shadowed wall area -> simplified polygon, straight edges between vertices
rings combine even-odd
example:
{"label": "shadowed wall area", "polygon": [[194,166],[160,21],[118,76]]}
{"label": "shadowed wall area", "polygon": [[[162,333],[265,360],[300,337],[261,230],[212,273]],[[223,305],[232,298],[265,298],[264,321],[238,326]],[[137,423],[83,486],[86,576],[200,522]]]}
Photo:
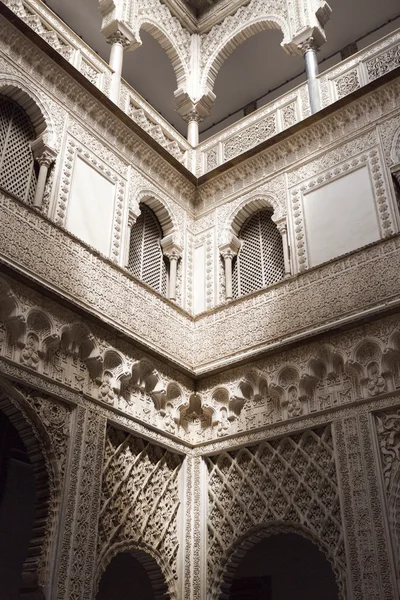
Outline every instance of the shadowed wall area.
{"label": "shadowed wall area", "polygon": [[96,600],[129,600],[135,598],[143,600],[154,600],[154,595],[149,577],[140,562],[128,553],[121,553],[113,558],[103,575],[101,579],[99,589]]}
{"label": "shadowed wall area", "polygon": [[303,600],[338,600],[338,592],[333,572],[327,560],[318,547],[308,540],[296,534],[279,534],[267,538],[261,541],[244,556],[236,572],[229,596],[231,600]]}
{"label": "shadowed wall area", "polygon": [[17,600],[20,596],[22,566],[27,556],[29,541],[31,536],[34,517],[35,497],[35,484],[32,466],[27,455],[26,449],[19,436],[17,431],[4,414],[0,411],[0,597],[5,600]]}

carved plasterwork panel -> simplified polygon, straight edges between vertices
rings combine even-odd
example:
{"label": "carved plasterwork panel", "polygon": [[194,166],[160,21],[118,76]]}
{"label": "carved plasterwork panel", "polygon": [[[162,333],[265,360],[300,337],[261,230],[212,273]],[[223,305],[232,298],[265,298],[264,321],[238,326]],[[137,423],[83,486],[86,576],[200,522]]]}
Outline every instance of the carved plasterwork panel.
{"label": "carved plasterwork panel", "polygon": [[383,475],[388,507],[388,519],[394,546],[397,569],[397,575],[399,578],[400,536],[400,502],[399,493],[400,471],[400,409],[394,407],[393,409],[376,415],[376,424],[383,470]]}
{"label": "carved plasterwork panel", "polygon": [[[373,123],[378,119],[390,114],[390,120],[394,118],[393,111],[398,111],[396,98],[399,93],[399,82],[395,81],[354,102],[301,132],[290,136],[290,140],[283,140],[270,149],[264,151],[232,168],[228,172],[224,173],[201,185],[198,192],[197,205],[200,212],[230,199],[234,186],[239,183],[243,187],[244,194],[248,191],[246,187],[254,186],[257,182],[261,182],[278,171],[292,167],[298,162],[309,161],[310,157],[336,143],[343,143],[343,138],[360,132],[364,128]],[[344,159],[339,157],[337,163]],[[306,177],[311,176],[307,172]]]}
{"label": "carved plasterwork panel", "polygon": [[90,93],[86,91],[49,58],[38,50],[31,42],[24,37],[3,19],[3,33],[2,38],[4,53],[23,77],[27,76],[34,81],[37,89],[42,93],[51,93],[57,104],[70,110],[89,130],[93,131],[111,146],[124,153],[125,160],[136,166],[139,170],[156,179],[160,185],[178,201],[186,201],[194,195],[194,185],[182,174],[178,172],[154,150],[139,138],[116,117],[99,103]]}
{"label": "carved plasterwork panel", "polygon": [[285,521],[305,527],[327,554],[334,569],[343,598],[346,584],[345,565],[346,561],[340,510],[338,486],[330,426],[321,429],[262,443],[255,446],[206,458],[209,475],[208,494],[209,499],[208,516],[208,544],[207,553],[209,598],[217,598],[223,570],[234,543],[247,533],[258,526]]}
{"label": "carved plasterwork panel", "polygon": [[346,549],[351,585],[351,595],[356,600],[374,600],[378,598],[392,600],[397,594],[397,588],[392,567],[392,552],[388,538],[383,497],[374,450],[372,415],[365,414],[355,415],[351,413],[334,422],[333,429],[337,464],[340,475],[340,493],[343,505],[343,525],[346,532]]}
{"label": "carved plasterwork panel", "polygon": [[180,502],[179,493],[179,474],[182,463],[182,458],[132,435],[109,426],[107,430],[102,482],[98,543],[98,576],[102,573],[108,561],[108,557],[114,546],[124,542],[128,551],[130,543],[139,542],[143,543],[157,553],[162,559],[161,567],[171,593],[175,592],[177,575],[177,556],[179,545],[177,534],[177,521]]}

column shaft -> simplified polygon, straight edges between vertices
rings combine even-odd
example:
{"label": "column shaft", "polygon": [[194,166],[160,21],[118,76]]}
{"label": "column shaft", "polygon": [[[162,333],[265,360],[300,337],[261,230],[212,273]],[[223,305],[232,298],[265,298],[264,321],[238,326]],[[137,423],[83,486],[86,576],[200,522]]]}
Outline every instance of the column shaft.
{"label": "column shaft", "polygon": [[315,44],[310,43],[305,45],[304,52],[305,65],[306,71],[311,111],[311,115],[317,112],[321,109],[321,103],[319,87],[319,82],[317,78],[319,72],[317,56],[317,48]]}
{"label": "column shaft", "polygon": [[120,91],[121,77],[122,70],[124,49],[122,40],[117,41],[111,41],[111,48],[109,65],[114,72],[112,78],[110,89],[110,99],[118,105]]}
{"label": "column shaft", "polygon": [[170,263],[169,286],[169,299],[174,300],[176,299],[176,288],[177,266],[177,257],[171,257],[170,259]]}
{"label": "column shaft", "polygon": [[49,165],[47,162],[41,162],[40,167],[34,201],[34,207],[41,208],[42,204],[44,191],[46,182]]}
{"label": "column shaft", "polygon": [[225,282],[226,300],[231,300],[233,295],[232,292],[232,256],[226,256],[224,257],[225,265]]}
{"label": "column shaft", "polygon": [[188,133],[187,138],[189,143],[194,147],[198,146],[199,140],[199,124],[198,120],[194,119],[188,121]]}

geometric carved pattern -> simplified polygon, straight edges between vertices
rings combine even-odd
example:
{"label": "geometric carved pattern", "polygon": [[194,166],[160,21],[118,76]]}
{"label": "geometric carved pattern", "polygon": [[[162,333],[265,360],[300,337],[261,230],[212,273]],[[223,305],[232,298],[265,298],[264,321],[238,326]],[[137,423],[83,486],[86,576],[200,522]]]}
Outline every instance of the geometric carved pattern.
{"label": "geometric carved pattern", "polygon": [[150,548],[158,557],[157,561],[162,570],[170,592],[174,588],[177,575],[177,555],[179,544],[177,533],[177,515],[180,503],[178,485],[179,473],[182,462],[182,457],[127,433],[109,426],[107,430],[102,485],[98,540],[98,569],[100,574],[107,564],[115,546],[121,547],[124,543],[128,552],[139,542]]}
{"label": "geometric carved pattern", "polygon": [[388,505],[388,518],[394,547],[398,576],[400,572],[400,565],[399,561],[400,557],[400,409],[395,409],[380,414],[376,416],[377,430],[381,453],[381,458],[383,466],[383,473]]}
{"label": "geometric carved pattern", "polygon": [[283,521],[306,529],[324,551],[332,564],[342,596],[345,588],[345,555],[335,461],[330,425],[322,429],[314,431],[309,430],[296,435],[262,443],[257,446],[224,453],[206,459],[209,473],[208,559],[209,597],[217,598],[222,573],[232,548],[232,544],[256,527]]}
{"label": "geometric carved pattern", "polygon": [[34,131],[28,116],[15,102],[0,97],[0,186],[22,200],[32,204],[35,193],[36,185],[36,178],[34,170],[34,160],[30,143],[35,137]]}
{"label": "geometric carved pattern", "polygon": [[251,216],[242,228],[239,236],[242,243],[232,274],[233,296],[238,297],[248,294],[265,286],[275,283],[284,277],[284,263],[282,239],[277,227],[271,218],[271,212],[267,210],[262,210]]}
{"label": "geometric carved pattern", "polygon": [[160,243],[162,236],[162,231],[157,218],[152,210],[141,202],[140,207],[141,214],[137,219],[131,230],[128,268],[137,278],[146,283],[163,295],[166,296],[167,274],[166,267]]}

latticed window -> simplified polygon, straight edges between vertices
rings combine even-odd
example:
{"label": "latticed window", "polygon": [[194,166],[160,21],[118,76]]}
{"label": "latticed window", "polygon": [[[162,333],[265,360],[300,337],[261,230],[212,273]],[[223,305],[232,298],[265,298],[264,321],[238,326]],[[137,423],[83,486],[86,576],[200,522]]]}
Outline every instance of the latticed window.
{"label": "latticed window", "polygon": [[282,238],[276,226],[271,217],[272,213],[268,210],[261,210],[250,217],[243,226],[239,235],[242,245],[233,267],[232,279],[233,297],[239,297],[245,295],[281,280],[284,276],[284,260]]}
{"label": "latticed window", "polygon": [[34,168],[34,160],[31,148],[31,143],[35,137],[35,133],[29,118],[17,103],[5,98],[0,97],[0,187],[24,201],[33,203],[36,186],[36,176]]}
{"label": "latticed window", "polygon": [[167,289],[167,269],[161,246],[162,232],[160,225],[156,216],[152,210],[144,204],[140,204],[141,213],[131,230],[129,254],[128,268],[137,278],[146,283],[161,294],[166,295]]}

